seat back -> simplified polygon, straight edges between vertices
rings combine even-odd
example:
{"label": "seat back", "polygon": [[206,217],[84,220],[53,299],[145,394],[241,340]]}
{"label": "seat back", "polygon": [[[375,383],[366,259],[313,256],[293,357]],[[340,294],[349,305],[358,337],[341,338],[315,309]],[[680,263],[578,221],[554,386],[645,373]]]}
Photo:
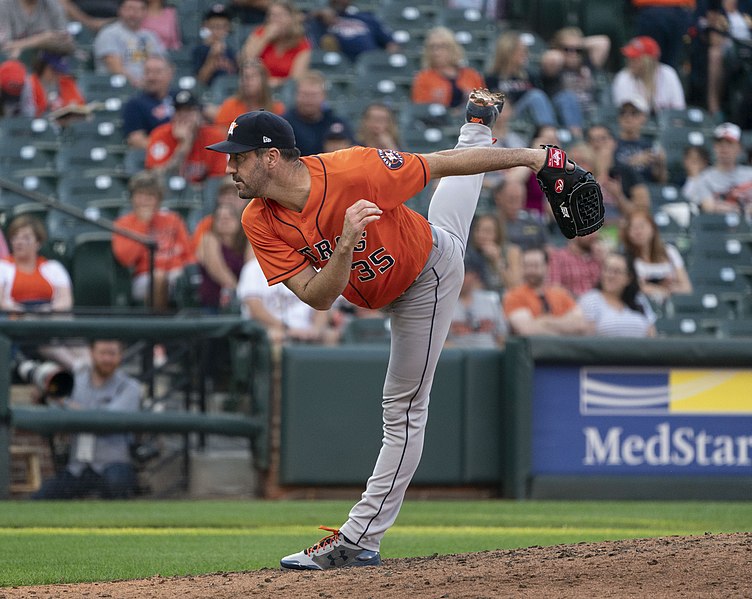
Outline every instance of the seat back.
{"label": "seat back", "polygon": [[131,305],[131,275],[114,257],[112,250],[112,236],[109,231],[79,233],[74,237],[71,252],[71,276],[73,285],[74,307],[126,307]]}

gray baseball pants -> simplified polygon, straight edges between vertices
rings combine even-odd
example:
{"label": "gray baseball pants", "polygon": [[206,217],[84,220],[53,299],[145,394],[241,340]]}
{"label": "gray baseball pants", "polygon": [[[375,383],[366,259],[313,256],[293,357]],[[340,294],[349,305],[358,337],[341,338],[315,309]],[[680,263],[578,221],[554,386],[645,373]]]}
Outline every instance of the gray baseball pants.
{"label": "gray baseball pants", "polygon": [[[391,342],[390,357],[383,393],[383,441],[377,462],[360,501],[351,510],[348,519],[340,531],[351,541],[368,550],[379,551],[381,539],[398,515],[408,486],[418,466],[422,453],[431,387],[441,351],[447,336],[464,277],[464,255],[471,223],[476,209],[484,174],[447,177],[441,179],[432,197],[428,214],[434,237],[434,246],[422,272],[411,286],[386,309],[391,318]],[[482,124],[464,124],[456,148],[492,146],[491,130]]]}

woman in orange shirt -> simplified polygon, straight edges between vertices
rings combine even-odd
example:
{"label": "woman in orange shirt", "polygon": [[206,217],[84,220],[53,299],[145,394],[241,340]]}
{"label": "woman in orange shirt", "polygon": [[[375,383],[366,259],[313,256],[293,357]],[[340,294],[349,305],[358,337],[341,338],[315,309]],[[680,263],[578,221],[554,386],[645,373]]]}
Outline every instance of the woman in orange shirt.
{"label": "woman in orange shirt", "polygon": [[226,127],[239,115],[254,110],[263,109],[280,115],[284,113],[285,107],[283,103],[272,98],[272,92],[269,83],[269,75],[264,65],[256,60],[246,60],[241,66],[237,91],[220,105],[214,118],[214,124]]}
{"label": "woman in orange shirt", "polygon": [[412,93],[412,101],[416,103],[438,103],[450,108],[464,107],[470,92],[475,88],[485,88],[484,78],[478,71],[465,65],[465,52],[455,39],[452,31],[445,27],[437,27],[430,30],[426,39],[423,52],[423,69],[417,73],[413,80]]}
{"label": "woman in orange shirt", "polygon": [[78,87],[74,77],[70,75],[70,69],[66,58],[43,50],[35,60],[27,83],[30,102],[25,103],[29,112],[28,116],[40,117],[50,112],[69,105],[82,105],[86,103],[82,94]]}
{"label": "woman in orange shirt", "polygon": [[242,54],[244,59],[259,59],[269,71],[271,87],[277,87],[290,78],[296,79],[309,68],[311,53],[311,46],[305,35],[302,14],[293,3],[283,0],[275,0],[269,5],[265,22],[249,36],[243,47]]}

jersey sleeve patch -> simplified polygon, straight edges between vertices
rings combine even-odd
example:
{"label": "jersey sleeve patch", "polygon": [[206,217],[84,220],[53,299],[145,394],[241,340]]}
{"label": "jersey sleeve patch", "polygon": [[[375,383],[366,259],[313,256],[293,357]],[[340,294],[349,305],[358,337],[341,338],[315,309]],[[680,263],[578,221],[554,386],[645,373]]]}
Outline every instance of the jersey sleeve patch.
{"label": "jersey sleeve patch", "polygon": [[393,170],[398,170],[404,165],[405,161],[403,155],[398,151],[390,149],[379,149],[378,154],[388,169]]}

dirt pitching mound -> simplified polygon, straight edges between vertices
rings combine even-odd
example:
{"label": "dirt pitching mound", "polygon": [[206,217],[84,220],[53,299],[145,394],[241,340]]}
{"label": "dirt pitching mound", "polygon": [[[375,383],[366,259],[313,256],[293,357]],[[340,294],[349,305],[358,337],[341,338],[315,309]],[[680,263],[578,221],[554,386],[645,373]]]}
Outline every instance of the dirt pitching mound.
{"label": "dirt pitching mound", "polygon": [[200,598],[229,599],[272,597],[276,599],[443,598],[497,599],[501,597],[561,598],[685,597],[694,599],[708,597],[752,597],[752,532],[694,537],[671,537],[530,548],[433,557],[385,560],[383,567],[349,569],[320,572],[286,572],[267,570],[182,577],[154,577],[142,580],[13,588],[0,588],[0,599],[90,598],[129,599],[164,598],[196,599]]}

